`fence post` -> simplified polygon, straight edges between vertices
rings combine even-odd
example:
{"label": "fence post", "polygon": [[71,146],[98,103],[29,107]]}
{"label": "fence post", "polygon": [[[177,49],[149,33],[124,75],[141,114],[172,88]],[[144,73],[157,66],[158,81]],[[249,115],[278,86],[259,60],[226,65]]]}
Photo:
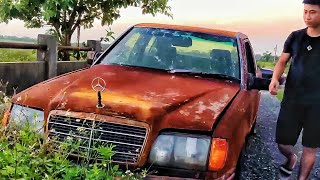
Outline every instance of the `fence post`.
{"label": "fence post", "polygon": [[[47,51],[44,53],[38,50],[37,53],[37,59],[38,61],[42,59],[46,61],[46,78],[48,78],[48,79],[56,76],[57,74],[57,61],[58,47],[56,38],[54,36],[50,35],[39,34],[38,37],[38,44],[47,45]],[[43,58],[43,54],[45,54],[44,56]]]}
{"label": "fence post", "polygon": [[[45,58],[46,50],[37,50],[37,61],[45,61]],[[46,35],[38,34],[37,41],[38,45],[46,45]]]}

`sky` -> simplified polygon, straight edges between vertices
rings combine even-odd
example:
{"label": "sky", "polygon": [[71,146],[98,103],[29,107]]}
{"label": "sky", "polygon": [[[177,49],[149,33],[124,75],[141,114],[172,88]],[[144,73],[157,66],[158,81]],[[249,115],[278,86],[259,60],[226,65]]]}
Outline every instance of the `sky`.
{"label": "sky", "polygon": [[[196,26],[242,32],[248,36],[252,44],[255,53],[261,54],[267,51],[274,52],[274,49],[277,45],[277,54],[281,53],[284,41],[291,32],[305,27],[303,20],[303,7],[302,0],[169,0],[169,5],[172,9],[173,18],[168,17],[160,14],[154,17],[151,15],[142,15],[141,9],[132,7],[121,9],[121,17],[112,24],[111,30],[115,32],[115,37],[119,36],[124,31],[134,24],[148,22]],[[26,36],[36,38],[38,34],[44,33],[48,27],[37,29],[28,29],[24,27],[24,22],[17,20],[11,20],[8,24],[0,23],[0,35],[20,36],[18,37]],[[95,21],[94,28],[82,30],[80,41],[93,40],[97,40],[105,35],[107,27],[101,26],[99,21]],[[75,42],[76,36],[74,33],[73,39]]]}

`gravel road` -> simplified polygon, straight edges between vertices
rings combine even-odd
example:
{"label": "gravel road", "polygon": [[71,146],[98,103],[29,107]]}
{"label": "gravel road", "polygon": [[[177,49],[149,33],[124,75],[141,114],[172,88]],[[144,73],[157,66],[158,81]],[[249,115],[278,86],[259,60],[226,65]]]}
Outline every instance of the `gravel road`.
{"label": "gravel road", "polygon": [[[275,96],[271,96],[267,91],[263,91],[260,106],[259,112],[257,120],[257,124],[256,128],[257,134],[249,138],[245,153],[243,159],[244,164],[242,168],[243,168],[241,179],[246,180],[254,180],[258,179],[269,180],[277,179],[278,170],[277,167],[282,164],[285,160],[283,156],[279,152],[275,143],[275,133],[277,117],[279,112],[280,106],[280,102]],[[315,166],[312,172],[311,180],[320,180],[320,151],[317,155],[318,158]],[[300,159],[302,150],[301,141],[301,137],[300,137],[296,146],[295,145],[295,150]],[[300,166],[296,165],[292,179],[297,179],[297,172]]]}

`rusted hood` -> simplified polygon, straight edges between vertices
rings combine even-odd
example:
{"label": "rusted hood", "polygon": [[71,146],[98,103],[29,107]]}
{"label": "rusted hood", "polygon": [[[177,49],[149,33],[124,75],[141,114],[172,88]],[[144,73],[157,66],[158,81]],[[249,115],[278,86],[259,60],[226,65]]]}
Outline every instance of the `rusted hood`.
{"label": "rusted hood", "polygon": [[[20,93],[13,97],[13,102],[24,105],[44,109],[46,116],[52,110],[56,109],[63,110],[68,110],[78,112],[97,113],[102,114],[115,113],[145,122],[151,125],[157,125],[157,127],[170,128],[176,128],[202,130],[211,130],[213,124],[216,120],[218,116],[239,90],[239,84],[223,80],[211,80],[189,76],[172,74],[165,72],[138,68],[109,65],[97,65],[91,68],[55,78],[36,85]],[[97,92],[92,89],[92,80],[97,77],[102,78],[106,83],[106,88],[101,95],[102,102],[105,106],[101,109],[96,107],[98,100]]]}

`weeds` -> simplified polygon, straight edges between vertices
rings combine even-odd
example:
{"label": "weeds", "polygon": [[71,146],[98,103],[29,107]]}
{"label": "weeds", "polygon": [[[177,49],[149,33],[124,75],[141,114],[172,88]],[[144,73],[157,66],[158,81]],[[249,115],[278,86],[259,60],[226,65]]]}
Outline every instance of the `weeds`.
{"label": "weeds", "polygon": [[[59,138],[60,144],[55,141],[57,137],[46,138],[44,134],[34,130],[31,123],[27,123],[21,124],[16,121],[11,120],[9,124],[5,127],[0,127],[0,179],[17,179],[36,180],[40,179],[51,180],[55,179],[74,180],[111,180],[115,179],[134,180],[143,179],[147,174],[146,170],[129,171],[131,170],[123,171],[118,166],[112,163],[113,149],[116,146],[110,145],[102,145],[94,149],[95,152],[84,158],[76,158],[76,162],[71,155],[79,153],[79,147],[81,144],[81,139],[74,138],[69,136],[62,141]],[[8,98],[4,95],[3,99]],[[0,119],[3,119],[1,114]]]}
{"label": "weeds", "polygon": [[8,107],[9,109],[10,101],[11,103],[11,98],[6,95],[6,91],[8,84],[8,82],[4,83],[3,80],[0,80],[0,119],[2,119],[4,112]]}
{"label": "weeds", "polygon": [[85,179],[103,180],[123,179],[127,180],[142,179],[146,176],[147,172],[145,171],[134,173],[128,170],[129,171],[124,172],[120,170],[118,165],[113,165],[112,162],[113,150],[114,146],[101,146],[95,149],[101,159],[102,160],[92,162],[87,159],[83,159],[80,163],[71,160],[69,156],[79,148],[79,144],[72,139],[68,139],[63,143],[58,144],[53,141],[47,140],[49,141],[44,140],[43,135],[34,131],[29,127],[25,125],[19,125],[11,123],[6,127],[0,129],[0,179],[45,179],[49,180],[54,179],[76,180]]}

